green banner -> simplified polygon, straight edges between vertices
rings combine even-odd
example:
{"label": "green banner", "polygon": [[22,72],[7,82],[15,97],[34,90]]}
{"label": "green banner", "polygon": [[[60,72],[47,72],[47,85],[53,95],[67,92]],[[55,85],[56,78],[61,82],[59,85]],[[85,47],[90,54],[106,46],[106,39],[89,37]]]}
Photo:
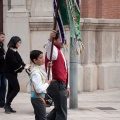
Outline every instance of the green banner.
{"label": "green banner", "polygon": [[69,20],[67,12],[66,0],[60,0],[60,12],[63,23],[63,25],[69,25]]}

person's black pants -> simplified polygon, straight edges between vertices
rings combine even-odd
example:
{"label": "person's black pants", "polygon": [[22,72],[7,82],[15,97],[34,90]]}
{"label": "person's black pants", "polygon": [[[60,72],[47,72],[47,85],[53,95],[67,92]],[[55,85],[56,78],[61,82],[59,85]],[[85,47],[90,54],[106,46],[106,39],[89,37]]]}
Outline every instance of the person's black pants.
{"label": "person's black pants", "polygon": [[19,83],[17,78],[17,74],[16,74],[8,73],[10,74],[5,74],[5,75],[8,80],[8,90],[6,100],[6,105],[9,106],[11,105],[11,103],[20,90],[20,88]]}
{"label": "person's black pants", "polygon": [[47,120],[46,117],[46,108],[43,102],[40,98],[31,98],[31,102],[34,109],[35,116],[35,120]]}
{"label": "person's black pants", "polygon": [[51,82],[50,86],[48,87],[48,91],[47,91],[50,96],[52,97],[54,104],[54,108],[47,116],[47,120],[67,120],[67,95],[66,86],[63,82],[59,81],[53,81],[55,82]]}
{"label": "person's black pants", "polygon": [[6,79],[3,73],[0,73],[0,106],[4,105],[2,106],[4,106],[5,102],[6,88]]}

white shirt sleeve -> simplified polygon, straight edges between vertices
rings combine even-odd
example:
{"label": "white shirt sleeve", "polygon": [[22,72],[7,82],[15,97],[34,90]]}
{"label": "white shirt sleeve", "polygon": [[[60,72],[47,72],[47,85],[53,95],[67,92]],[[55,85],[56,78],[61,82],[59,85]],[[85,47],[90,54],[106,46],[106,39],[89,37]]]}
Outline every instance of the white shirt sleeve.
{"label": "white shirt sleeve", "polygon": [[[47,58],[50,59],[51,48],[52,42],[51,43],[48,39],[48,43],[46,45]],[[58,51],[56,47],[54,45],[53,47],[52,60],[56,60],[58,56]]]}
{"label": "white shirt sleeve", "polygon": [[42,79],[39,73],[35,72],[34,71],[31,75],[32,82],[37,93],[42,93],[43,92],[48,88],[49,84],[48,83],[42,84]]}
{"label": "white shirt sleeve", "polygon": [[71,88],[70,87],[69,83],[68,82],[67,89]]}

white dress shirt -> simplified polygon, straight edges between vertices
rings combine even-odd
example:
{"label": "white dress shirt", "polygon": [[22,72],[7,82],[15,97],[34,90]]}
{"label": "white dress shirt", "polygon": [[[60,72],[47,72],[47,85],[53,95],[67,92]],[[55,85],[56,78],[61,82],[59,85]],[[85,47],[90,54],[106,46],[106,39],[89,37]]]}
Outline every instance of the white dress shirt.
{"label": "white dress shirt", "polygon": [[[46,44],[47,58],[50,59],[51,45],[52,44],[48,39],[48,43]],[[56,60],[58,56],[58,51],[56,47],[56,46],[53,45],[53,51],[52,56],[52,60]],[[60,51],[63,57],[66,69],[67,69],[67,66],[66,62],[65,57],[61,50]]]}
{"label": "white dress shirt", "polygon": [[47,80],[47,75],[45,71],[39,66],[40,70],[40,71],[44,77],[44,81],[43,79],[38,71],[36,70],[32,72],[31,77],[32,83],[37,93],[44,93],[47,88],[48,88],[49,84],[47,83],[45,83],[46,78]]}
{"label": "white dress shirt", "polygon": [[[50,42],[49,39],[46,45],[47,58],[50,59],[50,55],[52,42]],[[56,47],[56,46],[53,45],[53,51],[52,56],[52,60],[56,60],[58,56],[58,51]],[[61,50],[60,51],[63,57],[66,69],[67,69],[67,65],[65,57]],[[69,83],[67,87],[68,88],[70,88]]]}

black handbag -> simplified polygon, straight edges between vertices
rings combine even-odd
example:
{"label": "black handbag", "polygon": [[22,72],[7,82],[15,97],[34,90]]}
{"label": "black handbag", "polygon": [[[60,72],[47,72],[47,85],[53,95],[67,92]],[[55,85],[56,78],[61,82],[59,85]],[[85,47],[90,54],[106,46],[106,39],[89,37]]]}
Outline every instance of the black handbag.
{"label": "black handbag", "polygon": [[45,95],[45,99],[44,97],[46,103],[46,107],[49,107],[53,105],[53,101],[51,97],[49,97],[51,96],[46,93]]}

